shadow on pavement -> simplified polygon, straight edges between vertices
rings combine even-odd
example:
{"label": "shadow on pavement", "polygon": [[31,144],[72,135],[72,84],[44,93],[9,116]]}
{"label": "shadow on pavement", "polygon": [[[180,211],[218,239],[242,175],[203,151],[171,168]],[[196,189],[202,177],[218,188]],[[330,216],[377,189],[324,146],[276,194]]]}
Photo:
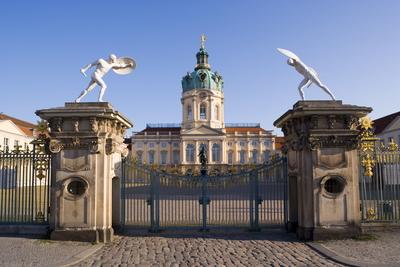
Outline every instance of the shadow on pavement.
{"label": "shadow on pavement", "polygon": [[149,232],[148,229],[128,228],[129,229],[120,230],[115,233],[121,236],[144,237],[153,237],[176,238],[198,238],[230,240],[264,240],[277,241],[298,242],[302,242],[297,239],[295,234],[291,233],[287,233],[286,229],[280,228],[274,228],[262,229],[256,232],[252,232],[247,229],[243,228],[223,228],[225,229],[212,228],[208,231],[201,231],[197,229],[174,229],[162,230],[156,233]]}

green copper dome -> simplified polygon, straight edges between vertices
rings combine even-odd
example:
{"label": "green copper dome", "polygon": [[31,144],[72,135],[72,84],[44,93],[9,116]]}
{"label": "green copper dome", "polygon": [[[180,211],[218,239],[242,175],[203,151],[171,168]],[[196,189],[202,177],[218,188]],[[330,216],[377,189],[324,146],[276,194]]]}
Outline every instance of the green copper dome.
{"label": "green copper dome", "polygon": [[182,86],[183,92],[195,89],[205,89],[222,91],[223,87],[223,79],[221,75],[217,72],[211,71],[211,67],[208,63],[208,54],[202,46],[199,51],[196,55],[197,60],[197,64],[193,72],[191,73],[188,72],[187,75],[182,78]]}

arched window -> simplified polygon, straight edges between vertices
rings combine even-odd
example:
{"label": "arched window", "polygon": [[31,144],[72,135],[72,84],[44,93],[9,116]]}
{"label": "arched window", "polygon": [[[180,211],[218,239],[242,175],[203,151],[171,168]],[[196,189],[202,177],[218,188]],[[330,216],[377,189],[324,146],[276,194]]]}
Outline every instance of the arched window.
{"label": "arched window", "polygon": [[161,164],[167,164],[167,151],[161,151],[160,154],[161,160]]}
{"label": "arched window", "polygon": [[186,161],[189,162],[194,162],[195,160],[195,148],[193,144],[188,144],[186,147]]}
{"label": "arched window", "polygon": [[173,164],[179,164],[179,162],[180,152],[178,150],[174,150],[173,153]]}
{"label": "arched window", "polygon": [[245,162],[245,151],[239,151],[239,162],[240,164],[244,164]]}
{"label": "arched window", "polygon": [[149,154],[148,157],[149,157],[148,159],[148,163],[150,164],[154,164],[155,162],[155,151],[149,151],[148,154]]}
{"label": "arched window", "polygon": [[250,153],[252,153],[252,163],[257,163],[258,153],[258,151],[256,150],[254,150]]}
{"label": "arched window", "polygon": [[228,160],[228,164],[233,164],[233,152],[232,151],[228,151],[228,158],[227,156]]}
{"label": "arched window", "polygon": [[264,161],[266,162],[270,160],[270,151],[269,150],[265,150],[264,153]]}
{"label": "arched window", "polygon": [[137,161],[140,165],[142,163],[143,159],[143,152],[142,151],[138,151],[136,152],[137,156],[136,159],[137,157]]}
{"label": "arched window", "polygon": [[192,115],[193,115],[192,111],[192,107],[193,106],[189,105],[187,107],[187,118],[188,120],[192,119]]}
{"label": "arched window", "polygon": [[216,104],[215,109],[214,113],[215,111],[215,117],[214,115],[215,120],[218,120],[216,121],[220,120],[219,116],[220,118],[219,114],[220,110],[219,112],[219,106],[217,105]]}
{"label": "arched window", "polygon": [[221,155],[220,149],[220,145],[215,143],[214,143],[212,147],[212,161],[215,162],[220,162],[220,153]]}
{"label": "arched window", "polygon": [[204,146],[205,151],[207,151],[207,145],[203,143],[202,142],[199,146],[199,152]]}
{"label": "arched window", "polygon": [[205,120],[207,118],[206,113],[206,104],[204,103],[203,102],[200,106],[200,119]]}

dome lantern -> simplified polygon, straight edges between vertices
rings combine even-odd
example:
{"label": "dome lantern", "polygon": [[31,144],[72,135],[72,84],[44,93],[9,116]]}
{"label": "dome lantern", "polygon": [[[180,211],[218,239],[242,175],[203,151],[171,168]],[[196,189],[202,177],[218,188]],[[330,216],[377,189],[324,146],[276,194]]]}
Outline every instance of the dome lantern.
{"label": "dome lantern", "polygon": [[196,66],[193,72],[188,72],[182,79],[182,88],[184,92],[194,89],[202,89],[215,90],[222,91],[223,85],[223,79],[221,75],[217,72],[211,71],[211,67],[208,62],[209,55],[205,49],[205,42],[206,38],[204,34],[201,37],[201,46],[199,52],[196,54],[197,62]]}

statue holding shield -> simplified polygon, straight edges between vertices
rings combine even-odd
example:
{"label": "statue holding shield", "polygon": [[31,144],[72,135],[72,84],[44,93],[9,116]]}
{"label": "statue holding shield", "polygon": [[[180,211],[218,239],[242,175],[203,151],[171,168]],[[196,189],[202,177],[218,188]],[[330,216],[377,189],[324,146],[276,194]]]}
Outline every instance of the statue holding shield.
{"label": "statue holding shield", "polygon": [[288,57],[287,64],[295,68],[295,70],[301,74],[304,78],[300,83],[298,87],[299,92],[302,100],[305,100],[304,91],[305,88],[310,86],[311,84],[315,84],[319,87],[325,92],[334,100],[336,100],[334,96],[327,86],[322,83],[317,72],[312,68],[308,66],[300,60],[300,58],[292,52],[288,50],[280,48],[276,48],[280,53]]}
{"label": "statue holding shield", "polygon": [[87,65],[79,71],[86,77],[86,71],[93,67],[96,67],[95,71],[92,73],[90,82],[86,89],[82,91],[79,97],[74,101],[79,103],[85,95],[94,89],[96,85],[100,85],[100,91],[99,95],[98,102],[103,102],[103,96],[107,87],[102,77],[112,69],[116,73],[121,75],[125,75],[131,73],[135,69],[136,65],[135,61],[133,59],[126,57],[117,58],[114,54],[110,54],[108,61],[101,58],[92,63]]}

